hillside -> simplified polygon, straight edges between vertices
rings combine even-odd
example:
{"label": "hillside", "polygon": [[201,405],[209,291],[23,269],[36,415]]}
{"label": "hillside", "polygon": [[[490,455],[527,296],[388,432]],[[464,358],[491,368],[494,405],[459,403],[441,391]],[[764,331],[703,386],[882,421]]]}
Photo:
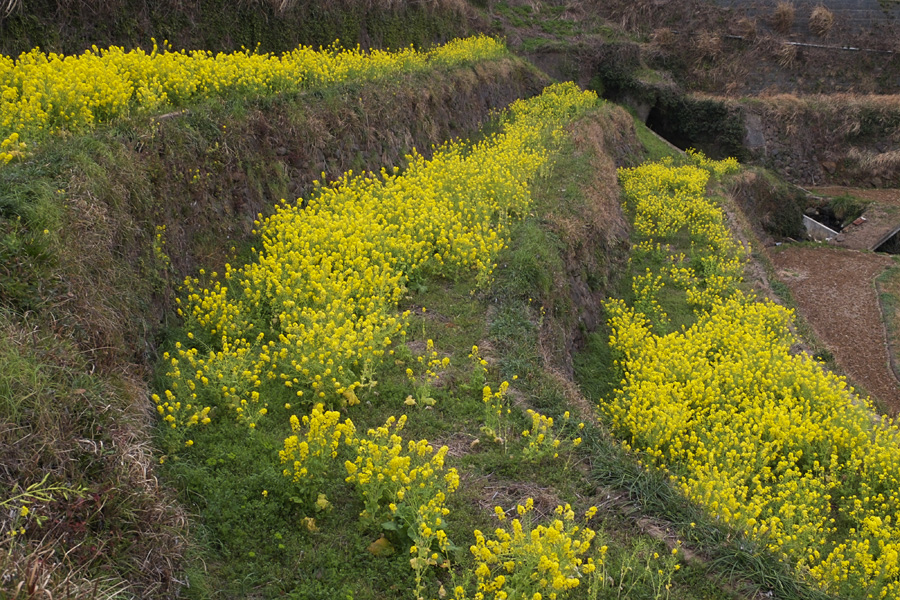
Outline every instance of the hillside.
{"label": "hillside", "polygon": [[[16,3],[0,23],[6,55],[42,48],[0,64],[0,503],[0,598],[671,598],[675,599],[895,597],[900,589],[897,427],[821,362],[829,354],[804,318],[782,307],[795,302],[782,278],[788,255],[764,247],[800,234],[807,198],[779,178],[858,183],[880,168],[881,183],[891,182],[894,109],[891,97],[755,95],[760,81],[789,81],[798,64],[763,60],[765,44],[810,43],[816,28],[786,28],[759,17],[759,43],[724,49],[737,9],[692,2],[687,13],[667,4],[381,2],[197,4],[173,3],[158,11],[137,0],[110,4]],[[833,63],[836,79],[819,83],[833,93],[860,74],[861,62]],[[683,62],[703,36],[720,36],[703,64]],[[829,40],[879,41],[838,25]],[[878,89],[889,89],[893,62],[879,62]],[[472,31],[503,32],[508,39],[460,37]],[[753,59],[762,63],[752,74],[732,69]],[[799,80],[783,90],[799,95],[812,89]]]}

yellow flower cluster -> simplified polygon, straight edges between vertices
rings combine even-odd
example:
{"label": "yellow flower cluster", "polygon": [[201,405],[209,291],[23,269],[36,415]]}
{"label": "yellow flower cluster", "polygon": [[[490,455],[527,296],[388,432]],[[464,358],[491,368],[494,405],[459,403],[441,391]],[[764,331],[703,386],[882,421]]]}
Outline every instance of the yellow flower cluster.
{"label": "yellow flower cluster", "polygon": [[[294,434],[284,440],[284,449],[279,452],[280,463],[291,466],[283,471],[284,476],[290,477],[312,495],[318,493],[315,487],[324,475],[331,470],[329,463],[337,457],[342,437],[346,445],[355,445],[355,426],[349,418],[340,423],[340,413],[336,411],[326,411],[320,402],[312,410],[310,416],[303,416],[302,421],[295,415],[291,415],[290,422]],[[297,434],[305,429],[305,433]]]}
{"label": "yellow flower cluster", "polygon": [[[556,507],[556,518],[546,525],[533,526],[530,515],[533,510],[533,500],[529,497],[524,505],[517,505],[517,516],[504,528],[497,528],[492,539],[475,529],[475,544],[469,548],[476,562],[477,591],[473,600],[541,599],[556,600],[565,598],[571,590],[580,585],[582,577],[595,571],[597,565],[592,557],[583,558],[589,551],[596,532],[586,527],[581,527],[575,523],[575,513],[568,504]],[[500,521],[506,521],[506,514],[500,506],[494,509]],[[595,513],[596,508],[588,510],[588,519]],[[457,590],[456,598],[465,597],[461,590]]]}
{"label": "yellow flower cluster", "polygon": [[665,311],[659,303],[657,299],[664,284],[662,275],[654,273],[648,268],[644,274],[634,276],[632,280],[632,289],[635,297],[634,304],[636,309],[650,318],[652,322],[665,326],[669,323],[669,318]]}
{"label": "yellow flower cluster", "polygon": [[394,529],[412,540],[410,565],[416,571],[417,597],[422,592],[424,572],[444,559],[450,548],[450,542],[444,530],[446,516],[450,513],[445,504],[448,496],[458,488],[460,480],[456,469],[451,468],[444,471],[444,462],[448,449],[445,445],[436,451],[426,440],[409,441],[405,448],[400,433],[407,421],[404,415],[397,419],[390,417],[383,427],[367,431],[367,436],[356,441],[357,458],[354,462],[346,461],[347,481],[355,483],[362,492],[365,508],[362,515],[388,528]]}
{"label": "yellow flower cluster", "polygon": [[686,231],[690,242],[689,254],[670,257],[670,268],[661,273],[648,273],[636,278],[633,284],[637,302],[646,316],[661,324],[667,323],[667,317],[657,302],[658,293],[667,282],[686,291],[688,302],[698,313],[707,310],[736,290],[742,278],[745,248],[730,235],[724,215],[718,205],[704,197],[710,171],[731,169],[705,158],[704,168],[692,166],[674,167],[667,163],[652,163],[629,169],[620,169],[619,174],[625,194],[625,207],[634,217],[634,228],[637,235],[645,239],[633,248],[633,261],[643,255],[658,256],[662,254],[660,242],[674,241]]}
{"label": "yellow flower cluster", "polygon": [[687,148],[686,154],[693,164],[709,171],[719,177],[739,171],[740,166],[737,160],[733,156],[722,160],[714,160],[707,157],[700,151],[693,148]]}
{"label": "yellow flower cluster", "polygon": [[[677,168],[656,164],[623,173],[623,183],[643,234],[658,241],[673,233],[686,219],[692,240],[700,238],[690,220],[699,219],[708,250],[695,249],[692,258],[702,257],[702,266],[683,267],[684,257],[674,257],[683,284],[706,296],[694,326],[666,335],[654,335],[647,316],[617,300],[607,304],[612,331],[611,344],[620,356],[625,380],[605,408],[614,427],[630,447],[667,470],[684,492],[725,522],[764,542],[768,548],[830,593],[847,598],[900,598],[900,430],[894,422],[877,416],[866,401],[855,396],[843,380],[827,372],[808,355],[792,353],[791,312],[768,302],[759,302],[737,290],[739,255],[737,243],[727,241],[720,211],[711,200],[702,209],[699,198],[706,179],[696,167]],[[665,205],[677,218],[659,213]]]}
{"label": "yellow flower cluster", "polygon": [[331,186],[319,186],[306,205],[281,203],[274,215],[259,225],[263,242],[256,261],[236,270],[227,264],[222,279],[212,273],[211,284],[202,284],[199,278],[187,280],[179,311],[196,346],[211,348],[201,357],[196,348],[180,349],[169,372],[171,392],[177,397],[209,389],[209,403],[231,407],[252,426],[265,407],[257,391],[264,381],[276,381],[304,397],[304,391],[323,401],[347,399],[390,349],[394,338],[405,334],[409,314],[398,314],[397,304],[405,293],[407,278],[418,273],[434,273],[450,277],[472,272],[486,281],[508,236],[508,219],[527,213],[530,200],[529,182],[548,159],[548,152],[566,121],[598,103],[595,94],[581,91],[573,84],[559,84],[548,87],[540,97],[511,104],[500,131],[475,145],[452,144],[438,148],[429,162],[416,153],[408,157],[409,165],[404,173],[383,171],[380,176],[348,174]]}
{"label": "yellow flower cluster", "polygon": [[[399,435],[406,423],[406,414],[397,419],[391,416],[382,427],[368,430],[367,437],[360,438],[355,442],[357,456],[354,462],[346,461],[345,466],[348,473],[347,481],[354,483],[360,488],[365,504],[364,516],[376,520],[385,516],[389,520],[398,515],[407,521],[406,525],[424,526],[436,530],[441,528],[442,517],[448,513],[443,506],[446,495],[455,491],[459,484],[459,478],[456,470],[451,468],[443,476],[444,462],[448,450],[446,446],[436,451],[426,440],[411,441],[404,447],[403,438]],[[415,514],[412,519],[400,509],[404,506],[412,507]]]}
{"label": "yellow flower cluster", "polygon": [[[537,460],[551,455],[556,459],[563,444],[563,439],[557,435],[553,429],[555,420],[529,408],[527,412],[532,420],[531,429],[522,431],[522,437],[527,438],[528,444],[523,450],[524,457],[528,460]],[[571,441],[571,448],[577,447],[582,441],[580,437]],[[571,415],[567,410],[562,417],[567,423]],[[578,423],[579,430],[584,427],[584,423]]]}
{"label": "yellow flower cluster", "polygon": [[27,143],[19,141],[19,132],[13,132],[4,139],[0,140],[0,166],[7,164],[14,159],[23,157],[27,148]]}
{"label": "yellow flower cluster", "polygon": [[175,396],[170,390],[166,390],[164,401],[157,393],[151,396],[155,403],[158,412],[171,429],[184,428],[199,424],[207,424],[211,421],[208,415],[210,407],[202,407],[193,405],[189,402],[182,406],[181,402],[176,400]]}
{"label": "yellow flower cluster", "polygon": [[496,392],[492,391],[491,386],[485,385],[482,390],[482,397],[485,407],[485,424],[480,430],[495,443],[504,444],[507,438],[508,420],[511,411],[505,397],[509,387],[508,381],[503,381]]}
{"label": "yellow flower cluster", "polygon": [[499,58],[508,54],[504,44],[483,35],[451,42],[428,52],[419,52],[411,48],[394,52],[375,50],[329,48],[317,51],[303,46],[279,56],[248,51],[215,54],[200,50],[186,52],[154,47],[149,54],[140,49],[129,51],[116,47],[101,49],[94,47],[77,56],[46,54],[37,49],[22,54],[16,60],[0,55],[0,165],[7,163],[26,149],[20,138],[35,139],[46,133],[82,128],[134,111],[155,111],[165,107],[181,107],[208,98],[231,94],[263,94],[325,86],[345,81],[364,81],[392,74]]}

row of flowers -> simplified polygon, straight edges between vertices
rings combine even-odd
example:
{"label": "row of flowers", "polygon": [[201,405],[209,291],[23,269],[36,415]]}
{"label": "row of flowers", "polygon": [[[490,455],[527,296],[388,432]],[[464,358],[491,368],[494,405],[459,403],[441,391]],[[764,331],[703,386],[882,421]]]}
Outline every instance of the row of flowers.
{"label": "row of flowers", "polygon": [[[791,331],[791,311],[741,290],[741,274],[746,250],[728,234],[722,207],[704,194],[711,170],[723,176],[737,167],[694,155],[694,165],[677,167],[669,163],[653,163],[619,171],[628,209],[634,216],[638,240],[635,257],[655,256],[648,271],[636,277],[634,306],[617,299],[606,304],[612,329],[611,343],[624,374],[622,385],[603,407],[620,438],[652,464],[667,469],[675,483],[690,497],[723,521],[746,532],[795,567],[797,573],[842,598],[900,598],[900,432],[894,423],[875,414],[869,403],[807,354],[793,350],[797,341]],[[668,318],[659,299],[666,286],[682,291],[697,315],[694,325],[666,333]],[[686,246],[687,253],[672,249]]]}
{"label": "row of flowers", "polygon": [[478,36],[453,41],[429,51],[418,51],[412,48],[394,51],[331,48],[318,50],[302,46],[281,55],[263,54],[249,50],[215,54],[205,51],[173,51],[165,44],[160,49],[154,41],[153,51],[91,48],[80,55],[61,55],[34,50],[13,58],[0,55],[0,166],[24,155],[30,144],[48,134],[81,129],[128,114],[186,107],[206,99],[248,94],[265,95],[323,87],[349,81],[360,82],[386,76],[493,59],[509,55],[505,45],[493,38]]}
{"label": "row of flowers", "polygon": [[[478,143],[451,143],[435,149],[430,160],[414,152],[405,166],[376,174],[348,174],[332,184],[319,184],[309,199],[279,205],[273,215],[257,223],[260,245],[252,263],[186,279],[179,304],[188,339],[167,356],[166,390],[154,397],[166,431],[169,455],[193,443],[188,433],[217,419],[235,419],[253,430],[264,419],[300,408],[311,412],[290,418],[291,430],[279,454],[284,476],[290,480],[308,528],[316,529],[315,514],[331,506],[324,492],[343,481],[353,485],[364,507],[360,520],[408,547],[418,599],[434,588],[433,570],[450,567],[451,543],[447,535],[448,497],[459,488],[460,475],[445,465],[448,447],[435,448],[426,440],[404,440],[406,414],[361,433],[347,415],[362,409],[356,392],[373,384],[384,359],[409,363],[405,374],[416,390],[404,404],[425,409],[433,406],[431,385],[449,365],[429,339],[424,354],[411,358],[404,342],[411,315],[398,309],[410,279],[431,276],[472,278],[478,286],[488,284],[497,256],[508,241],[510,222],[529,212],[531,180],[546,168],[570,121],[601,104],[596,95],[570,83],[550,86],[538,97],[513,103],[499,119],[499,130]],[[510,522],[498,508],[503,525],[491,533],[474,532],[475,569],[452,586],[455,598],[563,598],[604,561],[590,545],[596,533],[578,523],[572,508],[562,504],[547,524],[531,522],[532,502],[526,502]],[[530,410],[531,427],[522,432],[524,460],[550,458],[581,443],[554,428],[554,420]],[[495,391],[483,384],[486,443],[504,444],[512,434],[506,381]],[[487,364],[474,346],[470,357],[483,383]],[[271,398],[284,398],[286,389],[290,403],[270,407]]]}

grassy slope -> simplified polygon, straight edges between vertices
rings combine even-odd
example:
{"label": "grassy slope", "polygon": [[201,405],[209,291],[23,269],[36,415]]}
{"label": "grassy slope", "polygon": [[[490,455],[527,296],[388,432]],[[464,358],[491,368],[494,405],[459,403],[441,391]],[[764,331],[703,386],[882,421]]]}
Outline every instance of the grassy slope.
{"label": "grassy slope", "polygon": [[[292,139],[324,135],[279,102],[202,109],[152,126],[124,123],[103,135],[74,140],[10,176],[3,201],[4,300],[17,309],[3,314],[0,392],[5,412],[9,481],[32,482],[49,470],[73,488],[87,481],[90,494],[79,500],[43,505],[54,529],[29,529],[28,555],[10,554],[5,566],[24,574],[39,552],[53,553],[50,543],[39,549],[39,538],[49,531],[83,547],[50,577],[56,585],[69,571],[85,576],[84,597],[99,580],[101,592],[123,578],[134,592],[169,595],[183,532],[180,513],[154,485],[144,428],[142,372],[121,375],[121,362],[155,350],[155,320],[171,296],[167,283],[176,278],[153,257],[154,226],[166,223],[168,249],[179,275],[226,260],[230,236],[241,242],[257,209],[278,196],[303,194],[287,182],[298,173]],[[452,533],[464,571],[472,528],[491,529],[490,507],[535,497],[544,512],[560,500],[603,507],[596,523],[610,547],[609,571],[638,597],[654,597],[647,561],[679,537],[696,557],[675,574],[673,598],[724,598],[747,583],[780,591],[781,597],[803,597],[781,571],[732,532],[722,530],[672,492],[665,479],[638,466],[602,430],[589,424],[581,450],[568,456],[565,470],[551,461],[531,465],[516,458],[514,435],[506,451],[481,441],[482,403],[465,355],[476,342],[491,361],[492,386],[515,375],[515,431],[526,425],[522,410],[529,406],[555,416],[569,408],[589,421],[591,406],[571,383],[571,350],[587,341],[588,352],[578,360],[609,363],[597,301],[614,288],[623,255],[623,224],[617,212],[611,156],[636,161],[642,155],[621,114],[600,118],[592,134],[576,135],[571,149],[548,178],[537,183],[535,213],[520,224],[492,289],[471,297],[468,283],[420,282],[409,299],[409,308],[429,307],[411,339],[413,352],[430,336],[455,365],[435,394],[438,402],[434,411],[417,411],[409,433],[452,446],[452,463],[465,473],[465,487],[452,498]],[[267,502],[261,492],[288,494],[277,467],[259,470],[278,448],[282,431],[252,441],[225,435],[196,440],[200,461],[169,464],[171,481],[180,482],[186,507],[220,516],[196,521],[188,569],[192,596],[238,597],[280,595],[332,598],[336,589],[361,597],[396,597],[411,586],[411,572],[403,554],[378,559],[365,550],[378,533],[353,524],[360,507],[349,502],[317,517],[318,531],[309,531],[283,503]],[[417,82],[404,81],[370,96],[362,113],[347,106],[355,88],[321,98],[327,130],[339,127],[338,148],[353,147],[359,114],[381,114],[385,125],[409,121],[408,101],[393,103],[383,94],[416,89]],[[400,369],[382,375],[357,426],[377,425],[410,390]],[[334,175],[351,166],[395,163],[403,134],[380,141],[387,155],[375,157],[340,151],[341,159],[323,162]],[[441,138],[466,131],[452,124],[470,108],[463,102],[448,107],[442,126],[411,134]],[[667,152],[640,126],[637,133],[653,159]],[[467,84],[473,96],[498,72],[488,69]],[[603,378],[583,382],[591,400],[603,397]],[[124,321],[136,327],[127,335],[111,340],[91,336],[119,330]],[[138,172],[141,154],[161,156],[146,176]],[[103,290],[84,285],[112,273],[118,279]],[[51,455],[31,464],[23,458],[43,446]],[[450,77],[437,86],[445,95],[459,87]],[[74,264],[82,285],[73,285],[64,273]],[[228,207],[212,202],[220,196],[244,199]],[[187,197],[199,210],[167,202]],[[216,223],[228,223],[230,230],[208,230]],[[60,342],[56,335],[65,330],[76,334]],[[109,300],[126,303],[125,308],[103,306]],[[156,185],[166,188],[165,196],[154,196]],[[259,161],[241,161],[249,150]],[[60,423],[59,412],[76,416]]]}
{"label": "grassy slope", "polygon": [[[429,308],[410,336],[410,352],[420,352],[426,336],[450,357],[453,365],[435,391],[435,410],[407,409],[398,401],[411,391],[401,368],[379,375],[379,386],[367,393],[357,426],[372,426],[402,409],[412,412],[408,433],[451,446],[451,463],[464,473],[464,487],[451,498],[451,537],[459,547],[460,573],[471,566],[466,550],[473,528],[490,529],[492,505],[510,506],[534,496],[542,514],[563,500],[581,509],[595,503],[602,511],[593,524],[609,547],[608,574],[631,589],[631,597],[653,597],[652,553],[664,554],[676,538],[682,540],[693,556],[673,576],[675,598],[727,598],[746,581],[781,582],[766,562],[682,500],[661,476],[646,472],[601,429],[591,425],[592,407],[571,382],[571,350],[587,341],[589,350],[579,360],[606,362],[598,301],[614,288],[625,256],[627,230],[618,208],[614,165],[664,156],[669,149],[639,124],[635,138],[629,116],[610,108],[595,121],[573,127],[573,143],[548,176],[535,184],[535,212],[519,224],[491,289],[471,295],[471,282],[420,281],[407,301],[409,309]],[[411,586],[412,573],[401,553],[379,559],[366,550],[379,533],[358,524],[356,503],[335,503],[334,510],[317,516],[317,531],[310,531],[283,500],[291,494],[272,459],[285,432],[262,432],[253,439],[211,431],[197,439],[195,460],[167,464],[167,479],[182,490],[181,503],[195,514],[187,562],[178,563],[184,531],[182,514],[152,475],[144,426],[142,382],[133,376],[97,371],[96,356],[77,347],[77,339],[54,337],[51,323],[38,319],[31,326],[21,313],[4,313],[3,396],[7,423],[9,476],[23,484],[36,481],[48,469],[71,488],[86,484],[88,496],[34,506],[51,518],[52,529],[31,527],[4,566],[24,574],[40,551],[48,557],[45,587],[53,589],[68,575],[78,597],[124,585],[132,592],[170,596],[173,574],[186,567],[191,588],[182,592],[193,597],[333,597],[337,589],[361,597],[396,597]],[[523,411],[528,407],[556,416],[569,409],[588,422],[581,451],[564,454],[565,468],[551,460],[530,464],[516,456],[524,442],[513,433],[527,426]],[[474,342],[490,362],[489,385],[519,375],[511,393],[516,408],[506,449],[489,444],[480,430],[484,409],[467,355]],[[38,544],[41,537],[82,541],[87,554],[74,553],[52,573],[52,546]],[[106,186],[117,189],[101,166],[79,153],[97,144],[87,139],[73,150],[81,168],[96,175],[97,187],[82,192],[87,197]],[[63,223],[59,212],[26,214],[31,229]],[[64,314],[52,296],[37,303],[37,316]],[[173,127],[166,137],[204,130],[202,115],[195,116],[192,129]],[[29,466],[23,458],[43,443],[48,456]],[[222,177],[216,175],[200,198],[211,197]],[[229,128],[240,129],[244,112],[239,106]],[[79,417],[61,422],[54,418],[61,410]],[[100,205],[81,199],[77,206],[96,211]],[[34,184],[50,194],[55,181]],[[332,499],[347,496],[346,488],[329,492]],[[24,422],[35,435],[19,437]],[[199,257],[183,264],[182,270],[203,262]],[[108,165],[123,165],[101,152]],[[584,382],[591,398],[595,384]],[[144,231],[149,247],[153,229]],[[181,148],[172,159],[190,154]]]}
{"label": "grassy slope", "polygon": [[[771,593],[780,598],[826,598],[824,594],[798,581],[788,569],[762,547],[739,532],[727,530],[697,508],[684,501],[677,492],[673,491],[661,474],[644,469],[617,447],[604,447],[601,443],[594,452],[594,456],[605,458],[594,471],[599,481],[612,487],[637,506],[637,521],[646,523],[658,518],[675,534],[683,537],[700,563],[705,565],[726,588],[741,594]],[[610,331],[605,324],[588,337],[584,350],[575,356],[576,379],[587,397],[594,402],[601,402],[613,394],[623,376],[613,361],[617,358],[608,343]],[[732,226],[736,228],[735,234],[755,247],[760,247],[752,229],[731,195],[717,183],[709,191],[718,195],[726,210],[733,215]],[[675,330],[690,325],[694,318],[683,297],[677,294],[662,294],[659,300],[671,320],[668,329]],[[651,161],[670,156],[677,162],[683,159],[637,121],[637,130]],[[629,264],[612,295],[630,301],[634,294],[628,284],[634,272],[643,272],[648,264]],[[748,274],[748,284],[766,286],[766,278],[774,280],[772,272],[758,282],[755,275]],[[760,263],[763,271],[767,265],[765,257],[754,254],[754,260]],[[804,336],[810,329],[798,320],[798,327]],[[773,295],[763,289],[757,292],[765,295]],[[679,248],[675,245],[671,251],[678,252]],[[781,301],[790,302],[789,295]]]}
{"label": "grassy slope", "polygon": [[[624,111],[610,108],[573,128],[572,140],[549,174],[535,183],[534,213],[517,224],[490,289],[472,293],[473,282],[419,281],[414,284],[404,306],[419,315],[401,352],[408,358],[421,353],[428,337],[452,363],[431,392],[437,402],[433,409],[403,406],[401,399],[413,392],[400,363],[377,375],[378,386],[359,394],[363,405],[346,411],[360,429],[381,424],[388,415],[409,414],[406,439],[425,438],[450,447],[449,465],[461,470],[463,486],[451,499],[448,533],[457,546],[457,578],[473,569],[468,551],[472,529],[492,530],[492,506],[510,507],[534,497],[540,514],[547,514],[558,502],[570,502],[580,511],[593,504],[602,509],[591,525],[600,531],[600,544],[609,545],[607,567],[610,585],[599,597],[627,597],[662,597],[658,568],[672,575],[671,598],[729,598],[766,589],[783,598],[819,598],[816,593],[797,583],[779,562],[737,532],[722,527],[680,497],[661,474],[647,471],[621,449],[601,425],[593,425],[593,405],[618,383],[597,303],[607,294],[615,294],[627,248],[627,229],[618,205],[614,165],[669,155],[671,150],[639,125],[636,133]],[[281,425],[264,428],[251,437],[227,423],[196,436],[191,455],[167,466],[167,475],[180,488],[184,502],[201,515],[191,574],[191,597],[320,597],[389,598],[412,594],[413,576],[402,548],[390,556],[374,556],[368,549],[381,533],[356,517],[362,507],[343,484],[327,491],[334,508],[315,515],[316,531],[304,524],[305,514],[290,508],[291,491],[273,459],[286,433]],[[557,418],[568,409],[587,422],[582,448],[534,463],[520,459],[525,440],[515,433],[527,427],[526,407]],[[467,357],[474,342],[490,365],[486,382],[494,388],[502,380],[511,381],[512,414],[504,445],[492,444],[481,429],[484,418],[480,389],[485,382]],[[680,570],[670,572],[653,554],[665,555],[680,542],[684,551]],[[459,581],[439,570],[429,589],[433,596],[441,582],[448,590]],[[586,343],[574,363],[587,399],[572,382],[572,349]],[[675,315],[677,298],[666,307]]]}

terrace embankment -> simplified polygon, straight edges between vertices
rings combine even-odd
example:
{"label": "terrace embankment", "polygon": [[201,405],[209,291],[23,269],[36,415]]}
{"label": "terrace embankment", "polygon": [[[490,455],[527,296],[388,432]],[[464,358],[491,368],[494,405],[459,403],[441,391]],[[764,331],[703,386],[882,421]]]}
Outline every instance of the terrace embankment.
{"label": "terrace embankment", "polygon": [[[231,251],[249,240],[258,214],[268,214],[280,199],[294,200],[312,189],[314,180],[335,180],[348,171],[375,171],[403,163],[404,155],[415,147],[428,157],[431,147],[453,137],[471,135],[496,111],[518,98],[538,93],[546,82],[539,73],[519,60],[509,59],[449,71],[401,77],[396,81],[362,86],[350,84],[334,92],[304,94],[294,98],[277,97],[236,106],[207,106],[159,117],[125,131],[109,130],[48,149],[45,156],[7,169],[12,183],[24,181],[40,163],[49,163],[21,193],[37,195],[46,189],[65,190],[59,243],[51,249],[59,253],[50,272],[11,269],[16,288],[9,282],[0,292],[6,301],[24,308],[66,301],[59,318],[74,326],[87,351],[99,362],[140,359],[152,348],[152,333],[165,310],[165,302],[146,305],[153,277],[174,284],[200,267],[219,269]],[[158,226],[166,229],[159,242],[171,258],[171,269],[158,270],[153,248]],[[157,291],[158,300],[168,293],[165,285]]]}
{"label": "terrace embankment", "polygon": [[2,486],[29,485],[50,473],[53,481],[70,489],[68,503],[57,490],[56,502],[39,506],[49,525],[2,555],[3,589],[28,580],[47,593],[89,594],[92,585],[123,590],[140,597],[173,597],[186,521],[166,490],[157,485],[149,449],[150,424],[147,385],[158,339],[173,308],[175,285],[198,268],[216,269],[247,248],[258,213],[269,214],[280,199],[293,200],[309,191],[315,179],[335,180],[351,168],[356,172],[404,164],[404,155],[415,146],[428,155],[432,146],[455,136],[473,137],[494,111],[541,90],[547,80],[524,61],[509,58],[466,67],[408,75],[370,84],[346,84],[331,90],[262,99],[210,103],[161,117],[124,120],[87,134],[45,141],[31,158],[5,166],[1,186],[0,303],[0,398],[14,400],[1,408]]}
{"label": "terrace embankment", "polygon": [[224,0],[171,0],[153,1],[143,0],[83,1],[31,0],[18,3],[14,0],[3,4],[12,8],[8,16],[0,9],[0,53],[14,56],[37,47],[44,51],[75,55],[93,46],[147,47],[153,37],[161,43],[166,40],[176,48],[222,51],[259,48],[261,52],[284,52],[303,44],[315,47],[328,46],[336,41],[348,47],[359,45],[366,48],[400,48],[414,44],[418,46],[441,42],[483,29],[477,14],[466,2],[455,0],[407,2],[344,0],[317,2],[309,0],[251,0],[237,3]]}

